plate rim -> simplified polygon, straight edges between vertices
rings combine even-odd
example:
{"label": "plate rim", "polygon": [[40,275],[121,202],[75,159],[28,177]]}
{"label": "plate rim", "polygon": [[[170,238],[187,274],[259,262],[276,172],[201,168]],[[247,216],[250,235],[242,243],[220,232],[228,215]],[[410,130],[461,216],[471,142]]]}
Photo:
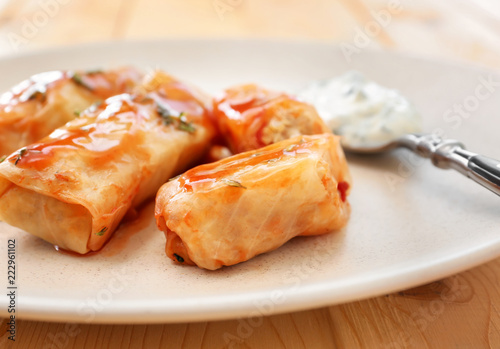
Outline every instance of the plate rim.
{"label": "plate rim", "polygon": [[[147,300],[149,311],[137,313],[137,305],[131,305],[125,300],[116,301],[89,321],[82,320],[82,315],[75,315],[75,301],[59,299],[27,297],[23,298],[24,304],[18,308],[23,309],[18,317],[23,320],[84,323],[93,324],[147,324],[215,321],[266,316],[315,309],[374,298],[436,281],[476,267],[500,256],[498,249],[500,238],[496,244],[486,244],[475,249],[474,253],[459,253],[439,261],[432,261],[425,267],[402,269],[394,273],[386,272],[381,276],[377,274],[378,287],[363,287],[369,278],[359,277],[341,287],[335,287],[336,280],[325,282],[311,282],[301,286],[299,291],[291,291],[286,301],[282,304],[276,303],[270,311],[258,309],[256,303],[269,301],[279,292],[287,292],[287,287],[269,288],[265,290],[248,292],[244,294],[235,292],[217,296],[194,296],[188,301],[164,301],[159,305],[157,300]],[[332,297],[333,291],[344,293],[344,297]],[[473,262],[464,263],[464,257],[476,257]],[[427,275],[424,282],[420,276],[423,271]],[[393,282],[403,276],[406,282]],[[32,308],[29,312],[24,309],[25,305]],[[353,288],[358,291],[346,293]],[[456,263],[457,259],[463,263]],[[132,323],[129,317],[133,317]],[[141,305],[145,304],[143,299]]]}

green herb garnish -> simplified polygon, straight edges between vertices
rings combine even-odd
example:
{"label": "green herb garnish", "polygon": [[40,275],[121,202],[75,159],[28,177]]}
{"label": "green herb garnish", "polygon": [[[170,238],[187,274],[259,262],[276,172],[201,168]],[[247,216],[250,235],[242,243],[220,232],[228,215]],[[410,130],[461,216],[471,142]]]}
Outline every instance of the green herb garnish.
{"label": "green herb garnish", "polygon": [[76,116],[80,116],[81,112],[82,111],[78,111],[76,110],[72,113]]}
{"label": "green herb garnish", "polygon": [[179,127],[178,125],[179,130],[185,131],[191,133],[195,132],[195,128],[192,123],[189,123],[186,118],[184,114],[185,113],[181,113],[179,117],[180,122]]}
{"label": "green herb garnish", "polygon": [[14,165],[17,165],[20,160],[22,156],[26,154],[28,150],[25,147],[20,149],[18,154],[17,157],[16,162],[15,160]]}
{"label": "green herb garnish", "polygon": [[86,71],[86,73],[87,75],[100,74],[104,72],[102,69],[92,69],[94,70],[90,70]]}
{"label": "green herb garnish", "polygon": [[8,156],[4,155],[0,158],[0,163],[4,162],[7,157]]}
{"label": "green herb garnish", "polygon": [[179,116],[172,115],[171,111],[157,103],[157,111],[159,115],[160,115],[166,126],[177,123],[177,128],[182,131],[185,131],[190,133],[195,132],[196,129],[192,123],[188,122],[183,112],[181,112]]}
{"label": "green herb garnish", "polygon": [[222,180],[226,185],[230,186],[235,187],[246,189],[248,189],[244,186],[239,182],[234,180],[228,179],[224,179]]}
{"label": "green herb garnish", "polygon": [[174,256],[179,263],[183,263],[184,262],[184,258],[175,253],[174,252]]}
{"label": "green herb garnish", "polygon": [[108,229],[107,227],[104,227],[98,232],[94,234],[98,236],[103,236],[104,234]]}
{"label": "green herb garnish", "polygon": [[157,110],[158,114],[162,117],[163,120],[166,125],[170,125],[170,124],[174,123],[174,118],[168,109],[158,104],[157,105]]}
{"label": "green herb garnish", "polygon": [[83,81],[83,79],[81,75],[77,73],[74,73],[72,77],[71,77],[74,82],[79,85],[90,90],[91,92],[93,89],[94,88]]}

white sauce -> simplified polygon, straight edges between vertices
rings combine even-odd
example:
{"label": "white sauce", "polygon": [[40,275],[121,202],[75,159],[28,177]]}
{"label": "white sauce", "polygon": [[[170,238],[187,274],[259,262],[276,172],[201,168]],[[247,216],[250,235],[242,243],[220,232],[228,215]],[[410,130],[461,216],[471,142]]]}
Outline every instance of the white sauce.
{"label": "white sauce", "polygon": [[421,116],[410,102],[397,91],[383,87],[374,82],[369,80],[357,71],[350,71],[336,78],[312,83],[300,92],[298,96],[302,100],[314,105],[321,116],[334,133],[342,136],[342,144],[351,147],[367,147],[380,145],[391,141],[407,133],[421,132]]}

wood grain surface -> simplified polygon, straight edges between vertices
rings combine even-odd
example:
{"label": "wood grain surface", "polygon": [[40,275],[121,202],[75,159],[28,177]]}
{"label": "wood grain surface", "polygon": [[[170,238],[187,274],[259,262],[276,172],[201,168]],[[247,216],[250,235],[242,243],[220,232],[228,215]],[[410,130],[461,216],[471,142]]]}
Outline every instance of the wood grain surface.
{"label": "wood grain surface", "polygon": [[[369,33],[365,46],[408,52],[427,57],[469,62],[500,70],[500,3],[494,0],[418,0],[319,0],[308,2],[300,0],[151,0],[147,1],[133,0],[0,0],[0,56],[41,48],[114,39],[132,39],[208,37],[250,37],[314,39],[340,44],[353,44],[360,32]],[[7,320],[3,319],[0,325],[0,348],[285,348],[500,348],[500,258],[468,271],[427,285],[372,299],[318,309],[253,319],[157,325],[96,325],[17,321],[16,343],[8,340]],[[380,30],[369,32],[375,20]]]}

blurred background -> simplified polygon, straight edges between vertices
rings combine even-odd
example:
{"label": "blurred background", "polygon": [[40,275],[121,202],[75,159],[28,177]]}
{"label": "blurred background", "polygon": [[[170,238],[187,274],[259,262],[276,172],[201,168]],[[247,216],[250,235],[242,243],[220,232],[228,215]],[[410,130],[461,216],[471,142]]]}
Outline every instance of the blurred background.
{"label": "blurred background", "polygon": [[23,0],[0,0],[0,56],[7,55],[29,50],[90,42],[112,40],[176,38],[249,38],[316,40],[340,44],[347,50],[367,48],[396,50],[427,57],[465,61],[499,69],[500,63],[500,1],[494,0],[318,0],[312,1],[290,0]]}

